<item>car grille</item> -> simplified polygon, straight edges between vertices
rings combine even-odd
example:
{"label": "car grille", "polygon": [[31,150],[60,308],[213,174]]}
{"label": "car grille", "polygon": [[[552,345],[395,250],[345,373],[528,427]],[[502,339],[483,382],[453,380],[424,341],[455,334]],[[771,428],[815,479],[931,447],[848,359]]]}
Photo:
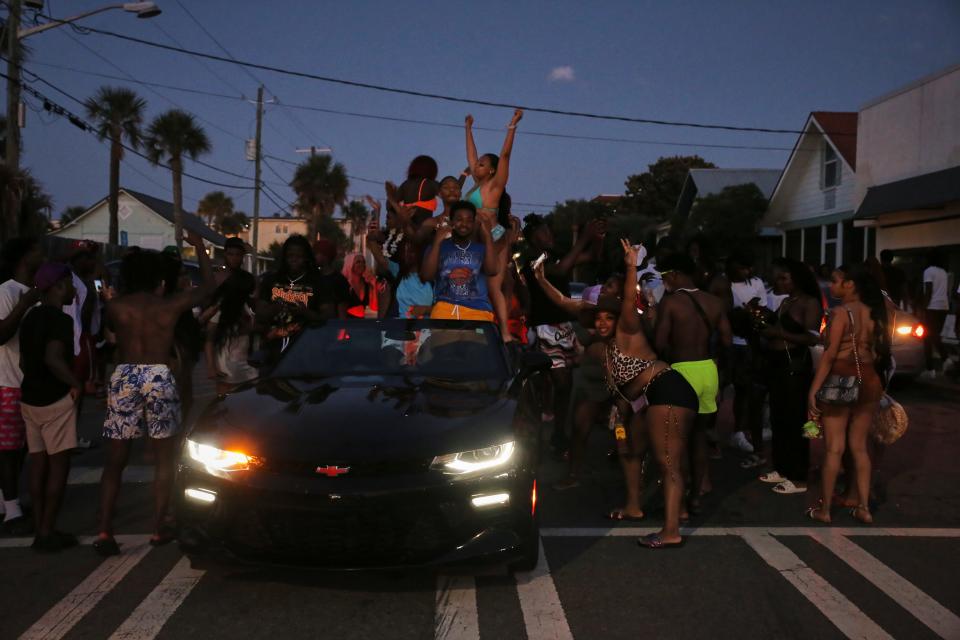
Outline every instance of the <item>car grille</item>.
{"label": "car grille", "polygon": [[462,538],[468,512],[456,503],[437,501],[414,504],[400,495],[387,498],[344,499],[318,509],[283,509],[253,508],[238,511],[232,519],[228,534],[229,547],[239,555],[270,561],[322,566],[383,566],[427,562],[438,553],[453,549]]}
{"label": "car grille", "polygon": [[319,459],[315,462],[291,461],[279,460],[273,461],[268,459],[263,466],[264,471],[285,475],[298,476],[317,476],[316,468],[330,465],[350,468],[349,477],[377,477],[419,474],[428,471],[431,460],[420,458],[408,458],[371,461],[357,463],[345,460],[323,460]]}

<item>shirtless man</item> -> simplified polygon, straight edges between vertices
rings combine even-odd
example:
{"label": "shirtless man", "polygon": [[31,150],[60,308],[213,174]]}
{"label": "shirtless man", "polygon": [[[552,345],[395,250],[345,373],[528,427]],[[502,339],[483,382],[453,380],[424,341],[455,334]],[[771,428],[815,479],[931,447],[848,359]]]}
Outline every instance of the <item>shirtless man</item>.
{"label": "shirtless man", "polygon": [[133,440],[147,435],[155,453],[155,532],[149,542],[155,546],[173,541],[174,533],[165,520],[171,494],[178,434],[181,426],[181,406],[176,382],[169,366],[174,340],[174,329],[179,315],[201,303],[215,287],[212,268],[200,237],[192,232],[185,239],[197,249],[202,277],[201,286],[165,297],[160,255],[150,252],[131,253],[124,260],[121,271],[127,292],[108,303],[106,321],[116,334],[118,364],[110,380],[103,439],[107,443],[107,455],[101,481],[101,502],[98,535],[93,547],[100,556],[119,555],[119,547],[113,536],[112,521],[116,502]]}
{"label": "shirtless man", "polygon": [[667,293],[658,306],[655,336],[655,348],[659,358],[666,361],[686,379],[698,394],[699,408],[689,449],[691,474],[691,487],[688,503],[689,512],[696,513],[700,508],[700,497],[708,474],[707,431],[715,425],[719,387],[717,361],[722,355],[727,363],[733,335],[726,313],[726,305],[721,298],[698,289],[694,283],[697,272],[696,264],[686,254],[674,254],[664,259],[658,267]]}

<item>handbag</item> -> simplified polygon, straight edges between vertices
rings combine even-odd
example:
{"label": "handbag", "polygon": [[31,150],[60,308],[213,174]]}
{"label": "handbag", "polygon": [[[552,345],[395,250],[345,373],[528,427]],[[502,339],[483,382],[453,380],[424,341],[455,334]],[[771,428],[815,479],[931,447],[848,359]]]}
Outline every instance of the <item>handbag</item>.
{"label": "handbag", "polygon": [[889,395],[885,394],[880,401],[880,410],[875,414],[872,426],[872,432],[876,441],[882,444],[889,445],[901,438],[908,428],[909,422],[908,416],[904,408]]}
{"label": "handbag", "polygon": [[856,338],[853,313],[847,308],[850,324],[850,332],[853,345],[853,353],[857,372],[856,376],[842,376],[831,373],[826,379],[816,395],[818,401],[825,404],[843,406],[856,404],[859,398],[862,381],[862,373]]}

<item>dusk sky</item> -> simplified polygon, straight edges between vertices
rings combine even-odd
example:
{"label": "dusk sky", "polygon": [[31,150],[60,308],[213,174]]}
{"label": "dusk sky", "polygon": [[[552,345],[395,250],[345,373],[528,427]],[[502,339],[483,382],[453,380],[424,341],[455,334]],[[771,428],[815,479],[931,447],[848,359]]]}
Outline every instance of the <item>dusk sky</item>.
{"label": "dusk sky", "polygon": [[[115,10],[79,23],[170,45],[222,54],[184,7],[237,59],[339,78],[460,97],[602,114],[755,127],[799,129],[811,110],[857,111],[862,104],[960,60],[960,3],[955,0],[902,2],[628,2],[353,2],[218,0],[157,0],[163,15],[144,21]],[[465,165],[462,122],[469,111],[477,125],[499,131],[476,131],[480,151],[498,152],[511,111],[352,88],[211,61],[61,27],[26,39],[32,53],[25,67],[82,101],[104,84],[132,87],[148,101],[148,119],[176,105],[197,115],[212,141],[213,151],[201,160],[249,178],[237,178],[188,162],[187,172],[231,185],[251,186],[254,168],[244,157],[244,139],[254,135],[256,92],[259,79],[278,103],[267,107],[262,137],[267,161],[263,175],[270,188],[289,202],[295,198],[288,185],[301,147],[327,145],[352,177],[399,181],[411,157],[424,152],[438,159],[442,174],[459,172]],[[625,178],[665,155],[696,153],[722,167],[782,168],[796,135],[713,131],[528,113],[520,124],[508,189],[519,215],[567,199],[623,192]],[[29,111],[23,160],[55,200],[55,215],[70,205],[90,205],[108,193],[108,148],[60,117],[41,112],[39,100],[28,96]],[[121,185],[170,200],[170,173],[130,154],[121,169]],[[46,12],[60,18],[102,5],[102,0],[46,0]],[[294,109],[292,105],[456,125],[432,126]],[[216,187],[185,178],[185,207],[193,211],[199,198]],[[94,73],[232,96],[216,97],[98,77]],[[622,139],[635,142],[590,141],[534,136],[527,131]],[[349,194],[382,196],[382,186],[352,179]],[[74,112],[84,113],[79,105],[37,81],[33,86]],[[224,189],[244,212],[252,212],[252,191]],[[742,145],[780,148],[776,150],[710,148],[696,145]],[[264,197],[260,213],[273,214],[279,208]]]}

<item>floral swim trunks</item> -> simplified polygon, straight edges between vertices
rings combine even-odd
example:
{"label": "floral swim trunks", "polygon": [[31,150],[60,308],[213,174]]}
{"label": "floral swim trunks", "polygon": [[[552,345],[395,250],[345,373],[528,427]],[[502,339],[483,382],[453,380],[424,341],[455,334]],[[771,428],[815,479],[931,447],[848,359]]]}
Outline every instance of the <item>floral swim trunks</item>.
{"label": "floral swim trunks", "polygon": [[110,379],[106,416],[103,429],[103,438],[117,440],[128,440],[143,437],[145,433],[151,438],[164,439],[175,435],[179,432],[181,423],[181,405],[176,383],[171,371],[166,365],[119,364]]}

